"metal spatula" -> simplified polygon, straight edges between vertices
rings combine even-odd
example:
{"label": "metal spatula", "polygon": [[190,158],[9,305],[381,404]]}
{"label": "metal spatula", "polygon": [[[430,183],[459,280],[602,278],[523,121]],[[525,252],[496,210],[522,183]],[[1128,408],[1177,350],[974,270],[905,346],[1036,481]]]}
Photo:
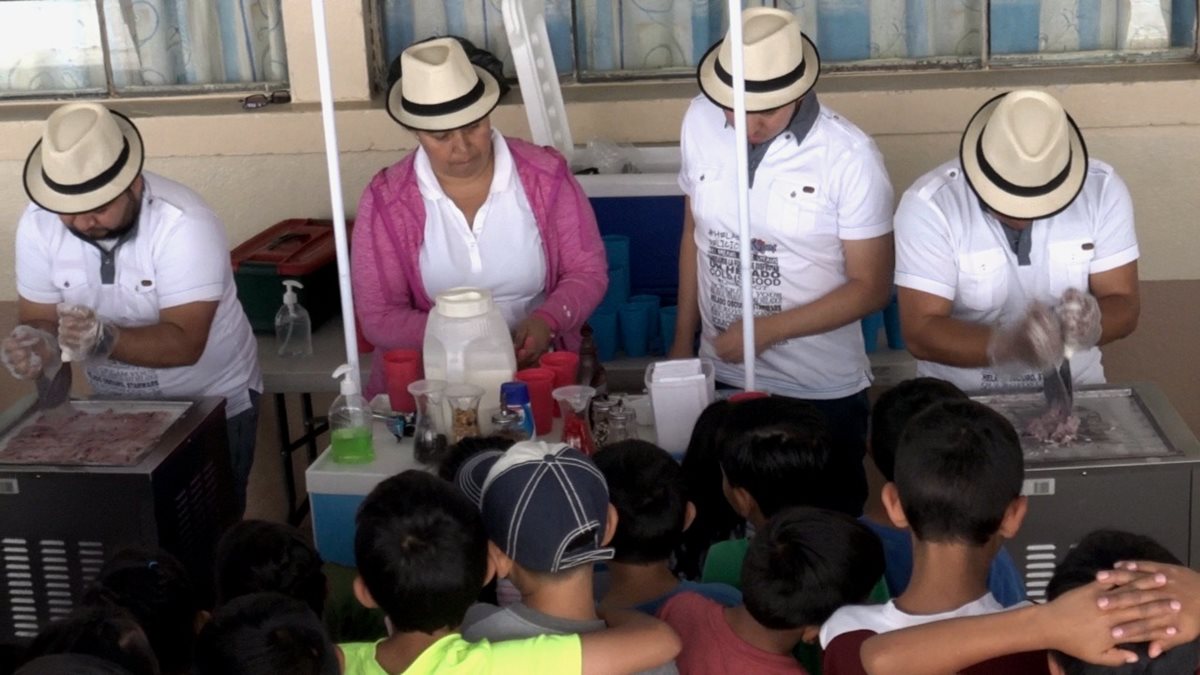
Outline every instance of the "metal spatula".
{"label": "metal spatula", "polygon": [[38,396],[37,407],[42,410],[48,411],[57,409],[65,405],[68,401],[72,383],[72,369],[69,363],[62,363],[53,374],[44,372],[35,380]]}
{"label": "metal spatula", "polygon": [[1070,364],[1070,355],[1064,357],[1060,365],[1056,368],[1050,368],[1043,372],[1043,391],[1047,404],[1048,410],[1057,411],[1064,418],[1070,414],[1073,409],[1073,382]]}

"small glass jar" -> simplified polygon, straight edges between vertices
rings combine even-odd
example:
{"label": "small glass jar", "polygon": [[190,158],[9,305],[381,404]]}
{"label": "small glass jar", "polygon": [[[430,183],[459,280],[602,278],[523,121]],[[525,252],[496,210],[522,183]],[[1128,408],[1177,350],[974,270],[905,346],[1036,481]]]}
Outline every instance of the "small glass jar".
{"label": "small glass jar", "polygon": [[451,417],[451,442],[456,443],[467,437],[479,436],[480,432],[478,416],[480,400],[484,393],[484,389],[480,386],[468,383],[455,383],[446,387],[444,391],[444,399],[449,402]]}
{"label": "small glass jar", "polygon": [[609,411],[617,405],[617,400],[613,398],[600,398],[593,401],[591,405],[591,417],[593,437],[598,446],[602,446],[607,443],[609,424]]}
{"label": "small glass jar", "polygon": [[414,442],[414,454],[417,461],[424,464],[435,465],[441,462],[445,455],[449,444],[441,422],[442,418],[443,394],[447,386],[446,382],[439,380],[419,380],[408,385],[408,392],[413,395],[417,409],[413,432]]}
{"label": "small glass jar", "polygon": [[611,408],[608,412],[608,419],[607,434],[605,444],[611,444],[626,440],[634,440],[638,439],[636,427],[636,412],[632,409],[621,404]]}

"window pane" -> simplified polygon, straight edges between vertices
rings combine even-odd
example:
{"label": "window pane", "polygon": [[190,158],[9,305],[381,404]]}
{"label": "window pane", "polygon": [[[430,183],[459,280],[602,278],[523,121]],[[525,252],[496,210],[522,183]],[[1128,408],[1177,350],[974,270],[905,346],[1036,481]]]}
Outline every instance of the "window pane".
{"label": "window pane", "polygon": [[88,90],[106,90],[97,11],[94,0],[8,0],[0,3],[0,96],[35,92],[48,94]]}
{"label": "window pane", "polygon": [[727,25],[727,7],[724,0],[693,2],[689,0],[576,0],[582,70],[591,72],[684,70],[695,66],[709,47],[723,36]]}
{"label": "window pane", "polygon": [[105,0],[105,17],[115,85],[119,88],[266,82],[282,83],[288,80],[280,0],[212,0],[201,2],[186,0]]}
{"label": "window pane", "polygon": [[803,30],[818,46],[823,62],[832,63],[873,59],[927,59],[937,57],[978,57],[981,51],[980,33],[983,0],[780,0],[778,6],[792,11],[800,17]]}
{"label": "window pane", "polygon": [[[802,29],[818,45],[824,63],[851,62],[872,59],[927,59],[937,57],[975,58],[981,53],[980,34],[983,0],[750,0],[746,6],[773,5],[793,12],[800,18]],[[724,36],[727,26],[727,4],[721,0],[694,2],[687,0],[575,0],[583,71],[595,72],[628,71],[683,71],[693,69],[708,48]]]}
{"label": "window pane", "polygon": [[[466,38],[479,47],[492,53],[504,63],[505,73],[512,78],[515,74],[500,7],[500,0],[445,0],[439,3],[426,0],[380,0],[384,50],[387,63],[391,64],[408,45],[430,37],[452,35]],[[556,68],[559,73],[564,75],[572,73],[574,64],[572,34],[572,0],[545,0],[546,23]]]}
{"label": "window pane", "polygon": [[1195,38],[1195,2],[1190,0],[991,0],[991,49],[994,54],[1047,54],[1098,51],[1146,51],[1163,50],[1173,47],[1193,47]]}

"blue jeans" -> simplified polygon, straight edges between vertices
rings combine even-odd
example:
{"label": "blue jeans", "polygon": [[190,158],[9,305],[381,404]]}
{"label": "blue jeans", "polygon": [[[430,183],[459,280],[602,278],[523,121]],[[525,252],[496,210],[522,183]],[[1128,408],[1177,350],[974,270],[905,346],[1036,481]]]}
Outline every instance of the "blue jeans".
{"label": "blue jeans", "polygon": [[251,390],[249,394],[251,407],[227,420],[227,431],[235,492],[236,514],[240,520],[245,511],[248,482],[254,458],[261,393]]}

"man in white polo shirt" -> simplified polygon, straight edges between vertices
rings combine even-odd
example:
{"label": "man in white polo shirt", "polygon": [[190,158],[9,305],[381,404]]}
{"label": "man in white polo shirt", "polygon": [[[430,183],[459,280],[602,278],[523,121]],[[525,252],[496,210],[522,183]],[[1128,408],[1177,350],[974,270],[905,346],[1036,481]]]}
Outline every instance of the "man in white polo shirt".
{"label": "man in white polo shirt", "polygon": [[[893,259],[891,214],[893,194],[881,155],[868,135],[818,101],[812,89],[820,70],[819,55],[791,12],[755,7],[742,12],[750,170],[749,215],[752,239],[757,389],[811,401],[827,415],[840,452],[856,463],[862,458],[868,415],[867,390],[872,377],[858,320],[884,306],[889,296]],[[718,381],[744,387],[736,168],[734,162],[737,139],[732,123],[731,49],[726,39],[709,50],[697,70],[702,95],[693,100],[682,123],[680,184],[688,199],[680,255],[679,309],[672,357],[692,356],[696,326],[701,323],[700,355],[714,360]],[[848,492],[856,499],[865,495],[865,483]]]}
{"label": "man in white polo shirt", "polygon": [[1019,90],[1000,95],[984,104],[966,127],[958,157],[923,176],[903,195],[896,214],[897,262],[895,275],[907,348],[918,358],[918,374],[946,379],[969,391],[1035,388],[1063,361],[1062,374],[1080,385],[1105,382],[1098,346],[1126,336],[1136,328],[1139,311],[1137,268],[1138,250],[1130,192],[1111,166],[1089,157],[1080,131],[1056,99],[1041,91]]}
{"label": "man in white polo shirt", "polygon": [[60,351],[83,364],[93,391],[102,396],[136,398],[224,396],[239,512],[244,508],[246,485],[254,452],[258,399],[262,386],[255,339],[235,291],[224,225],[196,193],[177,183],[142,170],[144,151],[140,133],[129,119],[95,103],[75,103],[60,107],[48,118],[44,135],[29,154],[23,178],[31,202],[19,221],[16,239],[16,268],[20,323],[0,346],[5,364],[16,378],[33,379],[57,361]]}

